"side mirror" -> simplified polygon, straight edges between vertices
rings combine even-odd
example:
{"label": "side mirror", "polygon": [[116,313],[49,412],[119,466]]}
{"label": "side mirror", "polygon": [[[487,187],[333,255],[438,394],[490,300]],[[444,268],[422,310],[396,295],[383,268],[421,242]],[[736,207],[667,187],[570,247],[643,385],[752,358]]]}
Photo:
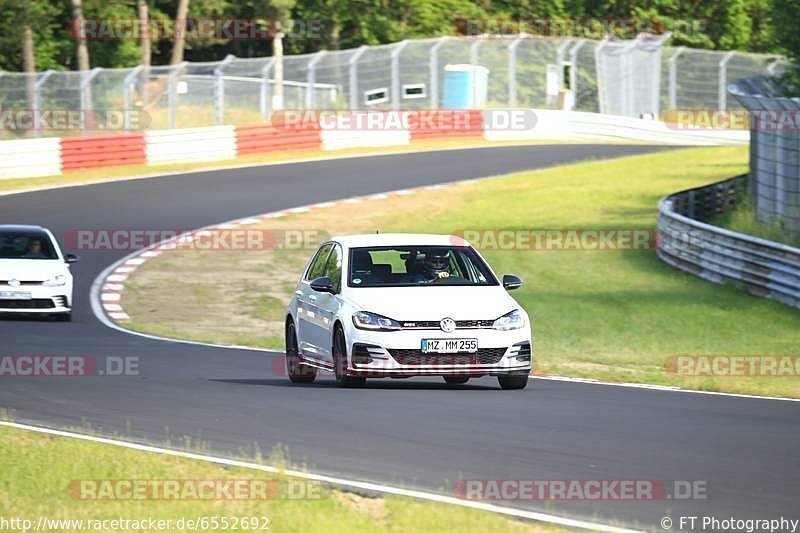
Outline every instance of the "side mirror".
{"label": "side mirror", "polygon": [[502,281],[503,287],[507,290],[513,290],[518,288],[522,286],[523,282],[519,277],[512,275],[504,275]]}
{"label": "side mirror", "polygon": [[333,287],[332,282],[330,278],[326,276],[322,277],[318,277],[311,281],[310,285],[313,290],[317,292],[329,293],[333,293]]}
{"label": "side mirror", "polygon": [[66,254],[65,257],[65,263],[75,263],[79,261],[79,259],[77,255],[73,254]]}

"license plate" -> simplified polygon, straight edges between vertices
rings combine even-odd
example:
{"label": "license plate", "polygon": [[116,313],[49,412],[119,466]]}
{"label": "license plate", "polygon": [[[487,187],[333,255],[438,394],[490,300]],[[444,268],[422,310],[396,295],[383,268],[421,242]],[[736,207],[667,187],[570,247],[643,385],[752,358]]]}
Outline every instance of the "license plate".
{"label": "license plate", "polygon": [[478,344],[477,339],[423,339],[421,342],[421,349],[422,353],[457,353],[461,352],[474,353],[478,351]]}
{"label": "license plate", "polygon": [[9,299],[29,300],[33,298],[30,292],[20,292],[4,291],[0,291],[0,299],[11,300]]}

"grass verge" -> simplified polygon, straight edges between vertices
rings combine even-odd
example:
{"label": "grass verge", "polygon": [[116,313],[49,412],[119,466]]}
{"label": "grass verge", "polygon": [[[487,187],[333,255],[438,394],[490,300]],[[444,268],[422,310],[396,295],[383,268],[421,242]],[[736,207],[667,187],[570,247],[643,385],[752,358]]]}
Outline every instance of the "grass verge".
{"label": "grass verge", "polygon": [[715,225],[734,231],[797,247],[800,247],[800,239],[788,233],[778,224],[765,224],[758,221],[749,196],[749,191],[745,190],[742,194],[742,198],[739,204],[733,209],[713,218],[711,222]]}
{"label": "grass verge", "polygon": [[[134,520],[170,520],[168,531],[194,531],[185,522],[203,517],[233,520],[256,517],[257,527],[237,527],[224,530],[261,530],[267,517],[269,531],[318,531],[322,532],[353,531],[379,532],[386,531],[515,531],[536,533],[567,531],[560,528],[511,520],[491,513],[442,504],[427,503],[396,497],[369,498],[291,479],[284,476],[238,468],[227,468],[205,462],[141,452],[108,445],[41,434],[0,426],[0,509],[6,510],[3,519],[22,518],[37,523],[40,516],[50,520],[40,531],[82,530],[75,523],[57,525],[55,521],[67,520],[82,521],[115,519]],[[211,480],[219,486],[226,480],[247,480],[247,486],[263,481],[269,488],[292,481],[295,488],[291,493],[312,496],[296,498],[186,500],[182,499],[124,499],[95,501],[80,498],[80,480],[94,480],[96,487],[113,487],[114,480],[175,482]],[[148,530],[148,527],[101,527],[100,530]],[[269,495],[288,494],[270,489],[264,492]],[[201,530],[223,530],[222,527],[202,527]]]}
{"label": "grass verge", "polygon": [[[670,374],[664,366],[671,355],[797,355],[800,344],[800,311],[753,296],[731,287],[720,287],[664,265],[653,251],[580,251],[484,250],[485,257],[499,274],[515,273],[527,281],[514,295],[534,318],[537,372],[603,379],[661,384],[704,390],[800,397],[800,377],[698,377]],[[512,174],[476,183],[458,184],[445,189],[415,191],[413,195],[366,200],[359,204],[339,204],[264,222],[247,228],[310,230],[326,234],[390,231],[450,233],[466,229],[501,230],[559,229],[654,229],[657,200],[666,194],[744,173],[747,166],[747,147],[718,147],[689,149]],[[283,248],[264,251],[201,252],[184,250],[168,252],[143,264],[128,281],[121,300],[134,329],[156,334],[219,343],[281,348],[281,313],[312,250]],[[200,295],[190,287],[199,282],[211,292]],[[243,299],[255,297],[258,305],[243,305]]]}

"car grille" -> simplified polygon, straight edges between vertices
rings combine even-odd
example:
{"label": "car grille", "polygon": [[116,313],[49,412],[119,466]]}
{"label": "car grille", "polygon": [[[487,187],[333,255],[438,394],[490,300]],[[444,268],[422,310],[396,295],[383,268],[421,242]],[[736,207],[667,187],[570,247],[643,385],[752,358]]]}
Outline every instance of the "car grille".
{"label": "car grille", "polygon": [[15,300],[0,300],[0,310],[5,309],[43,309],[54,308],[55,306],[51,299],[41,299],[19,300]]}
{"label": "car grille", "polygon": [[[37,286],[42,284],[44,282],[40,281],[27,281],[19,280],[19,286]],[[0,285],[6,286],[10,286],[9,283],[10,280],[0,280]]]}
{"label": "car grille", "polygon": [[387,349],[391,356],[401,365],[464,365],[487,364],[495,364],[499,362],[506,352],[506,348],[484,348],[475,353],[435,354],[423,354],[420,350],[414,349]]}
{"label": "car grille", "polygon": [[[399,321],[403,328],[404,329],[440,329],[440,321]],[[456,329],[475,328],[490,328],[494,321],[492,320],[456,320]]]}
{"label": "car grille", "polygon": [[56,307],[66,307],[67,305],[67,297],[63,295],[59,295],[54,297]]}

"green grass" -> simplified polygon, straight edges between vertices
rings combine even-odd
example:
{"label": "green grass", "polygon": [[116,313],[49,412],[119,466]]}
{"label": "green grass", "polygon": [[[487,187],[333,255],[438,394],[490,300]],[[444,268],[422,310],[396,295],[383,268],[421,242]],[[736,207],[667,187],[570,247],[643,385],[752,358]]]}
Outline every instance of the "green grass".
{"label": "green grass", "polygon": [[[137,451],[109,445],[35,433],[7,427],[0,427],[0,506],[6,519],[17,517],[33,521],[34,527],[40,515],[51,519],[92,520],[115,519],[140,520],[150,518],[173,521],[169,531],[190,531],[175,526],[180,519],[196,519],[200,517],[268,517],[270,532],[337,532],[354,531],[377,532],[436,531],[495,531],[553,532],[566,530],[537,524],[518,522],[485,512],[440,504],[424,503],[397,497],[373,498],[361,497],[314,484],[308,492],[315,498],[295,499],[191,501],[181,500],[134,500],[94,502],[77,498],[68,491],[71,482],[82,480],[265,480],[284,482],[290,479],[283,474],[272,474],[240,468],[228,468],[204,462]],[[285,452],[278,451],[269,458],[269,464],[279,465],[285,462]],[[40,531],[55,531],[59,529],[46,528]],[[247,530],[240,527],[229,531]]]}
{"label": "green grass", "polygon": [[[732,287],[721,287],[668,267],[651,251],[578,251],[484,250],[485,256],[498,274],[513,273],[525,279],[525,285],[513,294],[534,318],[536,371],[551,374],[672,385],[696,389],[800,397],[800,377],[703,378],[672,375],[665,371],[665,361],[672,355],[798,355],[800,344],[800,311],[775,302],[755,297]],[[720,147],[689,149],[519,173],[432,191],[418,191],[412,196],[371,201],[352,207],[321,209],[283,219],[284,227],[323,228],[329,234],[383,231],[450,233],[466,230],[616,229],[654,229],[657,199],[673,192],[721,180],[747,171],[747,147]],[[141,285],[140,280],[158,273],[161,260],[182,261],[179,251],[150,260],[131,277],[138,291],[135,299],[123,294],[123,305],[134,320],[133,327],[148,330],[153,324],[139,304],[164,290],[157,283]],[[240,260],[228,256],[223,263],[211,253],[201,261],[183,261],[209,270],[192,274],[223,278],[217,273],[235,270]],[[266,252],[264,260],[280,265],[285,250]],[[209,332],[189,327],[181,330],[182,337],[199,338]],[[275,303],[280,311],[291,296],[290,284]],[[290,269],[286,274],[288,282],[296,281],[297,273]],[[222,329],[214,332],[224,343],[228,333]],[[172,295],[170,305],[180,305],[181,295]],[[226,314],[225,323],[238,322]],[[281,343],[260,345],[281,348]]]}
{"label": "green grass", "polygon": [[712,219],[713,224],[738,232],[759,237],[781,243],[796,247],[800,247],[800,237],[792,235],[787,232],[781,227],[779,223],[771,224],[762,223],[757,221],[754,210],[747,191],[743,191],[742,200],[735,208]]}

